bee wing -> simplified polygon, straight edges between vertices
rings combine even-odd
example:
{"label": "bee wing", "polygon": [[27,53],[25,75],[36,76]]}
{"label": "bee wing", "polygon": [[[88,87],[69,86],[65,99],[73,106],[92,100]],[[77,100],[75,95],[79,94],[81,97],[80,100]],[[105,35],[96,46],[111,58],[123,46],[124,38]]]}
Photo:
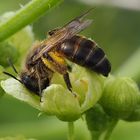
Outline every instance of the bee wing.
{"label": "bee wing", "polygon": [[66,40],[71,38],[78,33],[87,27],[92,23],[92,20],[88,19],[84,19],[84,17],[92,10],[88,10],[87,12],[78,17],[77,17],[67,24],[63,26],[63,27],[59,29],[43,43],[43,46],[46,46],[42,48],[38,54],[34,56],[33,61],[35,61],[40,58],[43,54],[43,53],[48,52],[53,49],[60,45],[61,44]]}

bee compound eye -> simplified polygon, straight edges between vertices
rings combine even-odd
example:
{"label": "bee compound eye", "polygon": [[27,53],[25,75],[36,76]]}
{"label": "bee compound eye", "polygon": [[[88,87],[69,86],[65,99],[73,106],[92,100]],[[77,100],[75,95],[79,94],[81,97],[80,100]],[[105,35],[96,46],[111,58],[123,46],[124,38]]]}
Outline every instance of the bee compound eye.
{"label": "bee compound eye", "polygon": [[38,81],[37,79],[25,74],[24,73],[21,77],[21,80],[25,87],[31,91],[35,92],[36,94],[39,90]]}

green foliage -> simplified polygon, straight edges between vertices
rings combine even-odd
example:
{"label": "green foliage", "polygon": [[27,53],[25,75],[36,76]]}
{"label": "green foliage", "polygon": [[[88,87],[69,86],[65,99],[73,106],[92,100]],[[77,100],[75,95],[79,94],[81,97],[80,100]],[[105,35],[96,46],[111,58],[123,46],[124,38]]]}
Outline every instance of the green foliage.
{"label": "green foliage", "polygon": [[[107,140],[109,139],[113,129],[117,125],[118,120],[122,119],[128,122],[140,121],[140,112],[139,89],[137,85],[130,77],[134,78],[138,83],[140,78],[140,74],[138,62],[140,54],[139,50],[127,61],[125,65],[119,68],[116,74],[128,76],[126,78],[120,77],[108,77],[107,79],[95,73],[75,65],[74,65],[71,73],[70,74],[74,95],[67,89],[62,77],[56,73],[52,80],[52,84],[43,91],[42,103],[39,97],[26,89],[23,85],[13,79],[9,79],[5,76],[3,76],[2,71],[9,70],[7,62],[7,57],[10,57],[15,64],[19,68],[34,39],[34,35],[30,26],[26,27],[20,31],[24,26],[32,22],[45,12],[45,11],[58,4],[62,0],[33,0],[17,12],[10,12],[6,13],[0,17],[0,40],[6,40],[0,43],[0,56],[2,56],[0,60],[0,65],[4,66],[4,68],[0,66],[0,81],[2,80],[1,84],[3,88],[0,88],[0,98],[4,93],[3,89],[4,89],[6,93],[21,101],[25,102],[42,112],[47,115],[54,115],[61,120],[66,121],[74,121],[85,115],[87,124],[93,140],[98,140],[101,138]],[[114,69],[118,64],[116,62],[123,60],[124,57],[131,52],[132,54],[131,48],[128,52],[124,46],[137,44],[140,42],[131,42],[132,36],[136,32],[138,33],[138,29],[136,25],[134,33],[129,33],[124,31],[118,30],[119,26],[123,30],[124,27],[133,27],[132,22],[134,21],[129,19],[132,15],[125,13],[125,11],[101,7],[96,9],[95,18],[96,22],[94,24],[96,28],[94,38],[103,46],[107,46],[106,49],[111,59]],[[66,19],[68,13],[63,11],[70,11],[73,6],[72,14],[76,13],[78,6],[85,9],[85,5],[78,4],[74,1],[67,1],[61,6],[62,12],[55,12],[53,16],[53,11],[47,15],[49,19],[43,18],[33,25],[40,25],[34,30],[42,31],[41,35],[44,34],[44,29],[41,25],[45,25],[45,32],[60,21],[64,22],[63,15]],[[69,125],[69,129],[73,129],[69,131],[72,140],[74,130],[70,122]],[[129,22],[129,23],[125,25],[118,18],[123,19],[124,15]],[[36,133],[40,135],[47,130],[39,128]],[[12,138],[8,137],[3,139],[24,139],[26,138],[16,137]],[[28,126],[25,126],[24,130],[28,130],[29,133],[34,133],[28,129]],[[88,31],[90,37],[92,37],[92,30]],[[96,13],[103,13],[102,18]],[[106,17],[107,11],[111,16]],[[126,54],[119,55],[125,50]],[[9,107],[5,109],[9,114]],[[127,39],[122,39],[123,34]],[[138,34],[137,36],[132,38],[140,38]],[[57,132],[61,126],[57,126]],[[99,12],[102,8],[105,11]],[[16,112],[14,117],[16,119]],[[105,35],[107,31],[108,35]],[[115,42],[112,42],[114,38]],[[18,109],[18,106],[14,107]],[[127,38],[129,34],[129,39]],[[51,123],[49,127],[50,130]],[[113,31],[113,27],[115,26]],[[116,46],[116,50],[114,46]],[[112,46],[114,47],[107,47]]]}
{"label": "green foliage", "polygon": [[111,117],[107,115],[107,114],[103,109],[101,105],[98,104],[96,105],[92,108],[86,112],[86,120],[89,131],[90,129],[92,139],[103,140],[101,139],[107,140],[109,139],[112,132],[118,121],[118,120]]}
{"label": "green foliage", "polygon": [[105,131],[109,124],[110,119],[111,119],[105,112],[102,107],[98,104],[96,104],[93,108],[89,109],[86,113],[86,120],[88,128],[90,131],[95,131],[99,132],[97,131],[101,132]]}
{"label": "green foliage", "polygon": [[16,12],[14,16],[13,16],[9,19],[5,21],[0,24],[0,41],[3,41],[4,40],[15,33],[15,32],[19,31],[19,30],[32,22],[48,10],[59,3],[60,3],[61,0],[32,0],[34,1],[30,1],[26,6],[21,8],[18,12]]}
{"label": "green foliage", "polygon": [[[94,106],[100,98],[101,97],[103,82],[102,80],[104,80],[101,76],[96,74],[96,73],[86,70],[84,68],[76,66],[75,64],[74,71],[76,68],[79,72],[83,73],[83,75],[79,75],[79,73],[75,73],[71,73],[71,78],[72,76],[71,82],[78,88],[73,88],[73,93],[70,92],[67,88],[62,85],[55,83],[58,83],[58,78],[55,79],[55,76],[53,80],[54,84],[52,84],[43,91],[42,95],[41,102],[39,96],[36,95],[27,90],[22,84],[15,80],[11,78],[1,82],[1,85],[7,94],[11,95],[16,98],[29,104],[39,110],[47,114],[52,115],[56,115],[60,120],[67,121],[72,121],[76,120],[87,110]],[[80,97],[83,93],[80,89],[81,87],[81,84],[76,84],[76,79],[85,83],[87,84],[83,85],[82,86],[83,86],[87,87],[85,92],[84,92],[84,96],[84,100],[82,104],[79,103],[81,103],[80,99],[83,98],[83,96],[81,97]],[[59,80],[60,82],[60,77]]]}
{"label": "green foliage", "polygon": [[[31,46],[34,40],[34,34],[33,34],[31,26],[28,26],[24,28],[23,29],[16,33],[12,36],[6,40],[2,42],[0,42],[0,56],[2,56],[0,60],[0,65],[2,65],[4,67],[9,67],[8,59],[10,59],[12,62],[17,64],[19,68],[19,65],[21,65],[21,62],[25,56],[25,55]],[[0,18],[0,23],[1,23],[6,21],[15,15],[15,12],[7,12],[3,14]]]}
{"label": "green foliage", "polygon": [[28,139],[23,136],[18,136],[14,137],[6,137],[0,138],[0,140],[36,140],[32,138],[28,138]]}
{"label": "green foliage", "polygon": [[[4,80],[4,78],[3,73],[4,69],[0,64],[0,81],[3,80]],[[0,85],[0,98],[4,95],[4,91]]]}
{"label": "green foliage", "polygon": [[7,41],[5,42],[0,43],[0,48],[1,52],[0,50],[0,56],[2,56],[0,60],[0,65],[5,66],[3,67],[8,67],[9,66],[8,61],[8,59],[10,59],[15,63],[17,60],[19,56],[19,52],[12,44]]}

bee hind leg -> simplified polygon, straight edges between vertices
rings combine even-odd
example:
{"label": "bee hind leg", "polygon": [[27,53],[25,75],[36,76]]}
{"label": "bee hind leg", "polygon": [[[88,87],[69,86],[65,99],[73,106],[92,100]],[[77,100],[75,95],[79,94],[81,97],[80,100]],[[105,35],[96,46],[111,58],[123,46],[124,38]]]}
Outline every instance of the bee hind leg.
{"label": "bee hind leg", "polygon": [[64,80],[68,89],[68,90],[72,92],[72,86],[70,81],[69,74],[67,73],[63,75]]}
{"label": "bee hind leg", "polygon": [[76,97],[76,95],[72,90],[72,86],[70,81],[69,74],[67,73],[63,75],[64,80],[69,91]]}

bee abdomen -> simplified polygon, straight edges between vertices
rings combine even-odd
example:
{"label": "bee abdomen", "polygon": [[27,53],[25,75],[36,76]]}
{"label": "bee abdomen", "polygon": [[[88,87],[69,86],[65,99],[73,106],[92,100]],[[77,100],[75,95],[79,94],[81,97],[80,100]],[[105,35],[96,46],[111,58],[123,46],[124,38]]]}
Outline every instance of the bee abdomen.
{"label": "bee abdomen", "polygon": [[91,41],[86,39],[87,38],[84,38],[80,36],[75,36],[73,37],[69,40],[62,44],[61,49],[62,50],[60,50],[62,54],[64,54],[65,57],[71,61],[80,65],[84,65],[83,64],[85,60],[85,59],[90,52],[94,45],[94,42]]}
{"label": "bee abdomen", "polygon": [[92,67],[92,70],[97,71],[95,72],[100,73],[105,76],[109,76],[108,75],[111,70],[111,65],[109,61],[106,57],[105,55],[96,65]]}
{"label": "bee abdomen", "polygon": [[110,63],[106,57],[106,56],[103,50],[99,47],[97,45],[94,41],[84,38],[80,36],[74,36],[69,40],[62,44],[63,45],[59,48],[62,49],[59,51],[64,54],[66,58],[75,63],[90,69],[105,76],[109,76],[108,75],[111,70],[111,66]]}
{"label": "bee abdomen", "polygon": [[88,56],[87,56],[85,61],[83,65],[84,66],[89,68],[94,71],[98,73],[100,73],[105,76],[109,76],[108,75],[111,70],[111,65],[106,56],[103,50],[97,46],[94,50],[91,50],[91,51]]}

